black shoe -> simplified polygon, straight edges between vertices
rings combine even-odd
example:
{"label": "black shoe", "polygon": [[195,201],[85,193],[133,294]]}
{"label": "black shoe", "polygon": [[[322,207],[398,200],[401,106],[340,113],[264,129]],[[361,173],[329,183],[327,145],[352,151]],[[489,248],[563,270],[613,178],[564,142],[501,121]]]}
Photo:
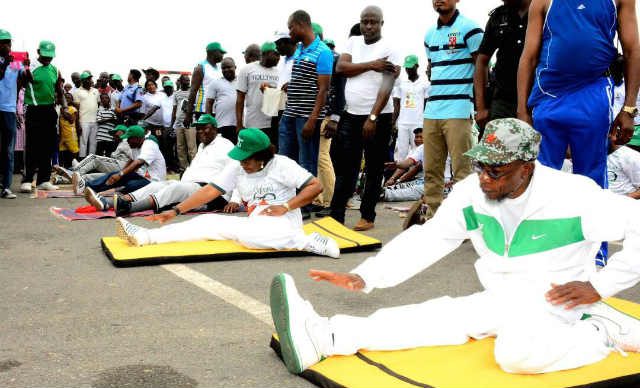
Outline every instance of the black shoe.
{"label": "black shoe", "polygon": [[314,205],[311,205],[307,206],[309,212],[314,213],[318,212],[324,209],[324,207],[323,206],[312,204]]}
{"label": "black shoe", "polygon": [[115,215],[118,217],[130,214],[131,206],[131,202],[125,200],[121,198],[121,196],[117,194],[114,194],[114,199],[113,204]]}
{"label": "black shoe", "polygon": [[318,217],[326,217],[331,215],[331,208],[329,207],[325,207],[320,210],[315,212],[315,216]]}
{"label": "black shoe", "polygon": [[303,220],[306,220],[311,218],[311,212],[305,209],[301,209],[302,217]]}

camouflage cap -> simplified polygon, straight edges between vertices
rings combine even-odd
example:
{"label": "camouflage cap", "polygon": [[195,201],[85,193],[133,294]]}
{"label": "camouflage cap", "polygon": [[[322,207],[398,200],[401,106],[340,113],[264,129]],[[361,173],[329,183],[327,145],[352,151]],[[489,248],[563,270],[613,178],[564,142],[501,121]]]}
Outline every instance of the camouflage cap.
{"label": "camouflage cap", "polygon": [[525,122],[514,118],[506,118],[493,120],[486,125],[484,134],[480,142],[475,146],[465,153],[465,155],[478,162],[491,165],[500,164],[506,164],[518,160],[530,161],[537,158],[541,139],[541,135],[535,129]]}

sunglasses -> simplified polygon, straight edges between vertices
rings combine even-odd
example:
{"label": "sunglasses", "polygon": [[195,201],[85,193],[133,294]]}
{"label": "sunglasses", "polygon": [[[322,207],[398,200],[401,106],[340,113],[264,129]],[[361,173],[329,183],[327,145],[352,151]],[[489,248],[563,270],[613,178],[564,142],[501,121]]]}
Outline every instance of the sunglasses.
{"label": "sunglasses", "polygon": [[513,163],[501,164],[486,164],[478,162],[473,162],[472,165],[473,171],[479,175],[484,173],[488,176],[493,180],[497,180],[511,173],[517,169],[512,168],[502,171],[498,170],[504,167],[510,165]]}

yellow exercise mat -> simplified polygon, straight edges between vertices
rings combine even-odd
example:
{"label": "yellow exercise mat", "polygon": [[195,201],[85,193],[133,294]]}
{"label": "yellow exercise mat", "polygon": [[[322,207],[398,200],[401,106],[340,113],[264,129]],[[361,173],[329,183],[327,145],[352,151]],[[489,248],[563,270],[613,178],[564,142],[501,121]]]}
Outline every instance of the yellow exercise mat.
{"label": "yellow exercise mat", "polygon": [[[252,249],[244,247],[238,243],[228,240],[216,241],[179,242],[136,247],[130,246],[127,242],[117,237],[106,237],[101,239],[102,249],[115,266],[121,266],[153,264],[172,262],[212,261],[217,260],[267,258],[289,256],[305,256],[311,253],[296,250]],[[381,247],[380,241],[347,228],[330,217],[326,217],[303,225],[306,234],[316,232],[332,238],[337,241],[342,253],[372,250]]]}
{"label": "yellow exercise mat", "polygon": [[[640,387],[640,353],[628,353],[627,358],[614,351],[607,358],[595,364],[571,370],[535,375],[521,375],[505,373],[496,363],[494,356],[494,339],[488,338],[478,341],[471,341],[463,345],[415,348],[411,350],[380,352],[363,351],[351,356],[332,356],[304,371],[301,376],[313,383],[324,388],[334,387],[363,388],[405,388],[414,387],[437,388],[505,388],[623,387]],[[616,298],[609,298],[606,302],[616,308],[640,319],[640,305]],[[275,335],[271,340],[271,346],[280,356],[280,346]]]}

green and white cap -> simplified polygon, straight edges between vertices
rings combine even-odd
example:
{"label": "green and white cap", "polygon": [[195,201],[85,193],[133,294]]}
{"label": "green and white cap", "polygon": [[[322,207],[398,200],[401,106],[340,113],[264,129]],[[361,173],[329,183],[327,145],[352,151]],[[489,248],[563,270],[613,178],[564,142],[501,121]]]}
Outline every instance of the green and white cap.
{"label": "green and white cap", "polygon": [[55,51],[56,47],[54,43],[50,41],[41,41],[39,45],[39,47],[40,55],[44,57],[51,57],[51,58],[55,57]]}
{"label": "green and white cap", "polygon": [[0,40],[12,40],[12,37],[8,30],[0,29]]}
{"label": "green and white cap", "polygon": [[270,139],[264,132],[257,128],[247,128],[242,130],[238,134],[238,143],[227,155],[232,159],[241,161],[246,159],[257,152],[267,149],[270,145]]}
{"label": "green and white cap", "polygon": [[541,139],[540,133],[527,123],[518,119],[511,118],[493,120],[486,125],[484,134],[480,142],[464,154],[475,161],[485,164],[491,165],[506,164],[518,160],[529,161],[537,159],[539,151]]}

